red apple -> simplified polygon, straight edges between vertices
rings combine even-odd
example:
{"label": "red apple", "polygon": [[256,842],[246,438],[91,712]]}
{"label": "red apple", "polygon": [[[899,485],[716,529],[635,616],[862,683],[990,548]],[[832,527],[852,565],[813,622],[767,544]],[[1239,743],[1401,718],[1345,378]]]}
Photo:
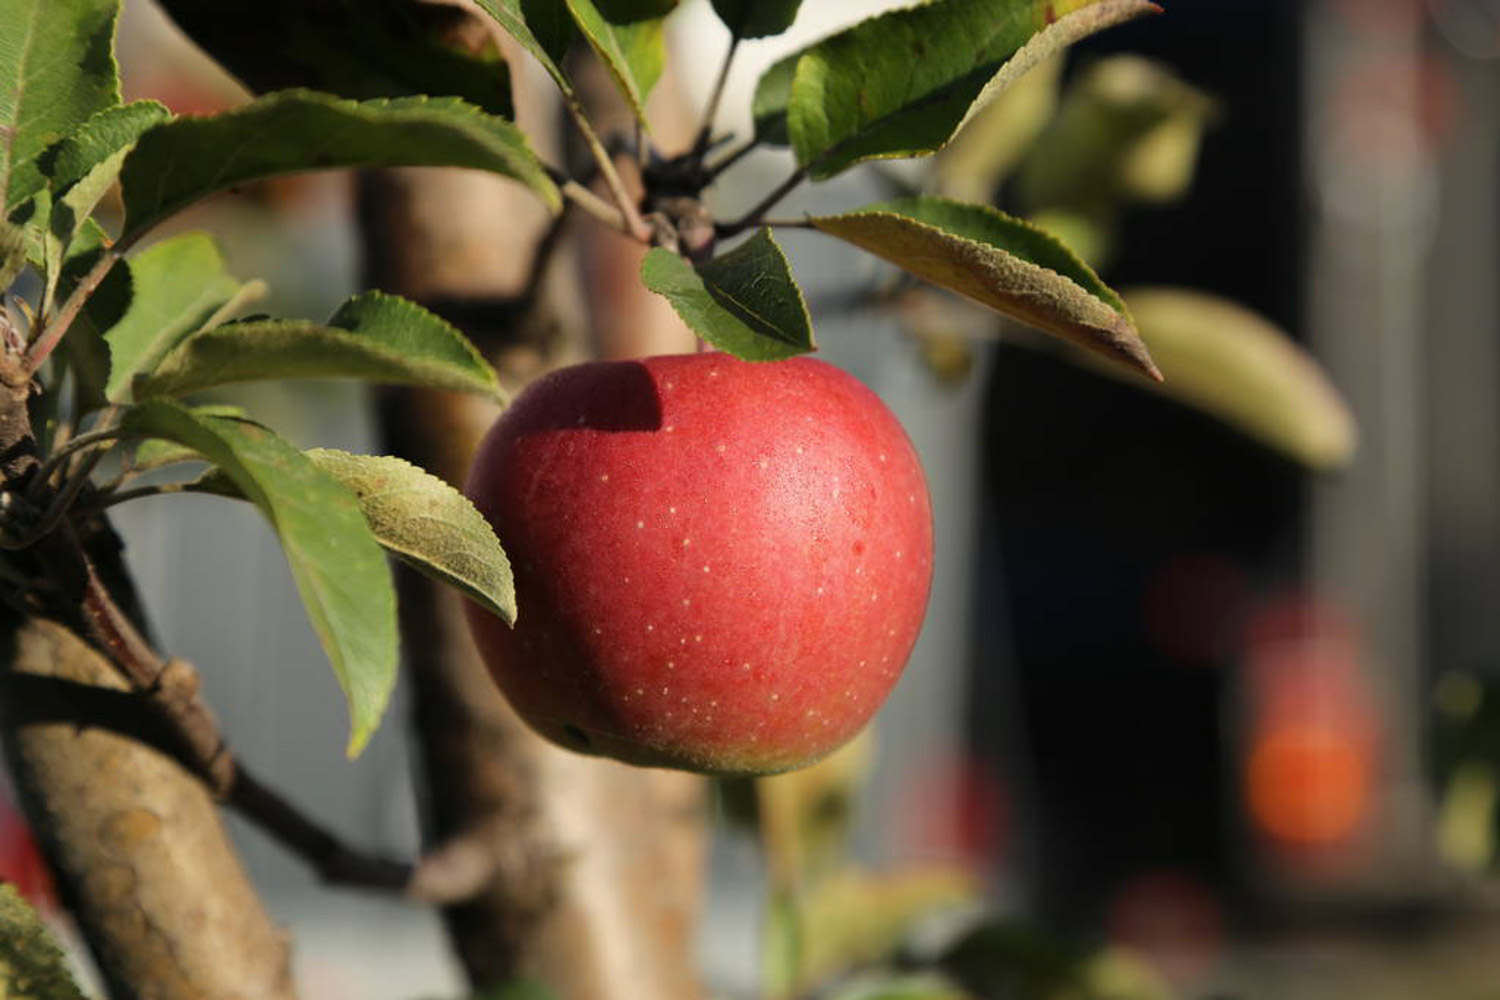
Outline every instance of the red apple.
{"label": "red apple", "polygon": [[495,527],[514,567],[519,615],[514,629],[473,605],[469,609],[472,631],[494,678],[521,716],[546,737],[569,748],[635,763],[723,774],[771,773],[807,765],[849,740],[869,720],[899,678],[920,629],[930,586],[932,550],[931,506],[918,458],[898,422],[873,393],[842,371],[812,358],[750,364],[716,352],[574,366],[537,381],[513,403],[481,444],[465,491]]}

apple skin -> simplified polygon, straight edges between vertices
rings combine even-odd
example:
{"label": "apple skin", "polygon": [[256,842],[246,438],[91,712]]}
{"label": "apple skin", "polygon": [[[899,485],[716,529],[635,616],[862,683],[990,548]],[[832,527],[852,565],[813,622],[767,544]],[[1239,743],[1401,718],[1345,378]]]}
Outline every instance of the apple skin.
{"label": "apple skin", "polygon": [[480,445],[465,491],[494,527],[513,564],[519,613],[514,629],[473,604],[467,608],[476,643],[501,690],[528,724],[559,745],[632,763],[720,774],[770,774],[810,764],[852,738],[879,708],[905,666],[925,613],[932,571],[932,516],[926,482],[914,449],[897,421],[876,395],[838,368],[810,358],[750,363],[717,352],[576,365],[538,380],[511,405]]}

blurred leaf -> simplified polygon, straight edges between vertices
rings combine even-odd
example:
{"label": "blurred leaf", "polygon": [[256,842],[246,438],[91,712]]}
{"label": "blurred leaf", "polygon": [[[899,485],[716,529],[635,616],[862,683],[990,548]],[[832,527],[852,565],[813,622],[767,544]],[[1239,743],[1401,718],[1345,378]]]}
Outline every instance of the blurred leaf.
{"label": "blurred leaf", "polygon": [[802,0],[712,0],[713,7],[719,18],[737,39],[768,37],[781,34],[792,25]]}
{"label": "blurred leaf", "polygon": [[84,996],[69,972],[64,954],[40,919],[12,885],[0,883],[0,996],[10,1000],[84,1000]]}
{"label": "blurred leaf", "polygon": [[768,904],[762,931],[761,960],[762,988],[767,997],[772,999],[793,996],[801,979],[803,929],[799,909],[790,891],[772,892]]}
{"label": "blurred leaf", "polygon": [[596,0],[596,5],[600,13],[610,22],[618,24],[665,17],[677,8],[679,0]]}
{"label": "blurred leaf", "polygon": [[565,95],[571,95],[574,89],[560,67],[575,32],[575,24],[563,0],[476,0],[477,5],[488,14],[509,34],[539,61]]}
{"label": "blurred leaf", "polygon": [[1122,202],[1166,202],[1181,197],[1191,184],[1202,136],[1215,115],[1215,102],[1162,65],[1136,55],[1118,55],[1098,60],[1079,75],[1067,89],[1057,114],[1032,147],[1017,176],[1016,195],[1027,212],[1054,207],[1087,208],[1096,213]]}
{"label": "blurred leaf", "polygon": [[767,145],[786,146],[791,144],[787,121],[787,108],[798,62],[801,56],[799,52],[780,60],[764,71],[757,84],[752,100],[752,114],[756,142]]}
{"label": "blurred leaf", "polygon": [[592,0],[565,0],[584,36],[606,66],[640,122],[646,124],[646,100],[661,74],[665,60],[663,25],[661,17],[645,20],[614,22],[606,18]]}
{"label": "blurred leaf", "polygon": [[[790,898],[795,917],[783,914],[775,919],[785,924],[779,933],[795,933],[794,962],[784,962],[785,968],[768,968],[768,974],[784,975],[790,969],[789,988],[772,995],[796,995],[845,971],[889,959],[918,921],[948,908],[975,903],[979,891],[971,875],[951,867],[908,868],[878,875],[850,868],[814,884],[806,892]],[[786,986],[773,978],[767,986]]]}
{"label": "blurred leaf", "polygon": [[256,93],[305,87],[356,100],[423,95],[459,97],[491,114],[511,117],[509,72],[497,49],[474,54],[446,42],[444,31],[467,15],[450,7],[407,0],[254,0],[162,0],[161,4],[187,35]]}
{"label": "blurred leaf", "polygon": [[754,779],[755,808],[772,885],[788,889],[845,863],[857,796],[874,760],[874,730],[867,728],[849,743],[810,767],[769,777]]}
{"label": "blurred leaf", "polygon": [[1047,233],[990,207],[964,204],[928,196],[874,204],[844,215],[810,218],[816,228],[850,242],[931,282],[1143,372],[1155,375],[1155,368],[1120,299],[1074,253]]}
{"label": "blurred leaf", "polygon": [[1044,60],[1018,78],[1011,86],[973,116],[969,122],[937,156],[934,165],[939,193],[960,200],[990,203],[998,185],[1018,163],[1053,115],[1057,105],[1059,84],[1064,58],[1060,53]]}
{"label": "blurred leaf", "polygon": [[1133,288],[1126,297],[1140,331],[1165,377],[1158,391],[1215,416],[1265,444],[1314,469],[1329,469],[1348,463],[1355,449],[1357,431],[1352,415],[1315,360],[1270,322],[1238,304],[1201,292],[1171,288]]}
{"label": "blurred leaf", "polygon": [[973,928],[948,947],[938,960],[939,967],[972,993],[982,997],[1079,998],[1083,996],[1083,964],[1088,956],[1084,950],[1029,925],[1014,921],[990,921]]}
{"label": "blurred leaf", "polygon": [[46,186],[37,159],[41,153],[97,112],[120,102],[113,43],[119,0],[0,0],[0,101],[0,213],[5,215]]}
{"label": "blurred leaf", "polygon": [[458,589],[472,600],[513,626],[517,617],[514,585],[509,562],[489,523],[460,491],[416,466],[396,457],[359,455],[328,449],[316,449],[305,452],[315,465],[345,485],[354,494],[375,537],[386,550],[433,579]]}
{"label": "blurred leaf", "polygon": [[830,994],[828,1000],[973,1000],[970,995],[940,977],[931,975],[907,975],[892,978],[882,977],[866,977]]}
{"label": "blurred leaf", "polygon": [[127,409],[121,422],[125,432],[144,437],[161,437],[192,448],[231,479],[239,491],[259,507],[276,530],[309,617],[345,693],[351,716],[350,757],[359,753],[380,721],[396,679],[397,655],[395,593],[389,568],[352,492],[299,451],[257,423],[196,413],[176,404],[156,399]]}
{"label": "blurred leaf", "polygon": [[1449,777],[1442,791],[1435,830],[1438,855],[1449,865],[1463,872],[1482,873],[1492,865],[1495,859],[1497,808],[1500,804],[1500,795],[1494,767],[1487,762],[1469,761],[1458,766]]}
{"label": "blurred leaf", "polygon": [[1131,950],[1117,947],[1106,947],[1090,957],[1084,964],[1082,976],[1087,1000],[1171,1000],[1176,994],[1167,981],[1140,956]]}
{"label": "blurred leaf", "polygon": [[1034,65],[1083,37],[1156,8],[1149,0],[937,0],[873,17],[788,57],[770,70],[756,89],[757,135],[769,142],[778,129],[768,122],[780,109],[786,114],[786,133],[800,163],[814,179],[828,178],[866,159],[927,155],[945,146],[966,121]]}
{"label": "blurred leaf", "polygon": [[126,310],[105,333],[112,363],[105,392],[113,403],[131,400],[133,379],[151,370],[177,343],[197,329],[238,292],[242,285],[225,272],[223,259],[207,234],[190,232],[161,241],[116,267],[115,271],[128,271],[130,287]]}
{"label": "blurred leaf", "polygon": [[542,983],[530,979],[488,988],[474,995],[470,1000],[557,1000],[557,994]]}
{"label": "blurred leaf", "polygon": [[250,319],[207,328],[179,340],[171,351],[149,366],[133,387],[137,397],[182,395],[222,384],[265,379],[350,377],[394,384],[408,384],[501,396],[496,373],[462,333],[438,316],[409,301],[374,290],[356,296],[342,304],[326,324],[294,319]]}
{"label": "blurred leaf", "polygon": [[642,262],[642,279],[647,287],[667,298],[680,316],[696,334],[722,350],[746,360],[776,360],[814,350],[812,328],[802,293],[792,276],[786,258],[767,229],[762,229],[736,248],[696,267],[680,256],[661,248],[652,248]]}
{"label": "blurred leaf", "polygon": [[1028,217],[1026,221],[1050,234],[1071,249],[1096,272],[1102,271],[1111,259],[1114,248],[1115,229],[1110,220],[1085,210],[1054,208],[1040,211]]}
{"label": "blurred leaf", "polygon": [[519,180],[538,193],[556,211],[561,197],[517,127],[456,98],[398,98],[354,102],[296,89],[267,95],[237,109],[212,116],[180,118],[147,131],[126,159],[121,177],[126,216],[121,241],[130,241],[161,220],[206,195],[245,182],[291,172],[348,167],[407,166],[451,166],[485,170]]}

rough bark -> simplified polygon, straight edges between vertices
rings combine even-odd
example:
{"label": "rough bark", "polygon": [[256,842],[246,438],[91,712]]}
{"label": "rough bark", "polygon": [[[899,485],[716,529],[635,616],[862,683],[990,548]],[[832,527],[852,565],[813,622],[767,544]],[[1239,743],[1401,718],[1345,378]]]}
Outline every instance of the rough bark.
{"label": "rough bark", "polygon": [[141,706],[111,663],[66,627],[51,620],[31,617],[13,629],[4,697],[8,761],[68,905],[81,927],[116,1000],[291,1000],[288,942],[268,918],[231,845],[204,784],[167,755],[142,741]]}
{"label": "rough bark", "polygon": [[[533,735],[497,693],[468,637],[459,598],[413,574],[402,574],[402,628],[413,693],[430,843],[476,842],[494,868],[481,893],[444,913],[456,952],[476,987],[526,975],[550,984],[565,1000],[686,1000],[700,995],[692,954],[705,839],[703,785],[695,776],[632,768],[563,751]],[[561,248],[537,308],[524,313],[503,306],[524,292],[546,224],[528,193],[495,179],[433,171],[394,171],[362,178],[360,200],[368,283],[439,306],[487,348],[511,386],[578,355],[576,334],[586,311],[622,320],[624,329],[661,330],[658,321],[632,308],[656,309],[648,297],[607,300],[599,291],[622,285],[620,271],[637,266],[639,249],[596,227],[583,238],[606,241],[585,251],[592,281],[581,287],[571,272],[575,249]],[[386,447],[453,482],[461,482],[473,449],[497,412],[474,398],[405,389],[383,395],[380,420]],[[629,351],[691,344],[679,333],[665,341],[643,337]],[[526,87],[515,88],[525,116]]]}

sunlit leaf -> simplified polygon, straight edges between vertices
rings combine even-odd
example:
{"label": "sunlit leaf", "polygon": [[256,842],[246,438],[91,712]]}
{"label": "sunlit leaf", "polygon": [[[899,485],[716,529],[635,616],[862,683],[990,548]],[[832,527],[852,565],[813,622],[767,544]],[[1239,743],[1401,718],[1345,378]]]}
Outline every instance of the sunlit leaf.
{"label": "sunlit leaf", "polygon": [[1354,451],[1357,437],[1356,425],[1346,404],[1313,357],[1267,320],[1237,304],[1209,294],[1177,288],[1142,288],[1131,290],[1126,297],[1141,334],[1166,378],[1158,391],[1215,416],[1265,444],[1315,469],[1328,469],[1348,463]]}
{"label": "sunlit leaf", "polygon": [[159,357],[133,386],[136,397],[177,396],[224,384],[266,379],[350,377],[391,384],[406,384],[500,395],[496,373],[462,333],[438,316],[409,301],[373,290],[346,301],[325,324],[305,320],[256,318],[205,328],[180,340],[170,352]]}
{"label": "sunlit leaf", "polygon": [[6,214],[42,189],[46,181],[36,161],[41,153],[96,113],[120,102],[113,43],[119,0],[0,0],[0,209]]}
{"label": "sunlit leaf", "polygon": [[1085,36],[1157,8],[1147,0],[939,0],[873,17],[788,57],[770,69],[758,87],[754,108],[758,138],[771,143],[781,131],[774,117],[785,114],[785,134],[802,166],[815,178],[827,178],[864,159],[928,155],[945,146],[972,116],[1038,63]]}
{"label": "sunlit leaf", "polygon": [[1120,299],[1070,250],[1047,233],[992,208],[929,197],[918,197],[871,205],[849,214],[811,218],[813,226],[865,249],[929,281],[1153,376],[1157,372]]}
{"label": "sunlit leaf", "polygon": [[137,436],[163,438],[190,447],[229,478],[240,493],[259,507],[277,533],[309,617],[345,693],[351,715],[350,756],[359,753],[379,723],[394,685],[398,661],[394,586],[386,560],[352,492],[297,449],[257,423],[193,412],[175,403],[155,399],[129,408],[121,419],[124,431]]}
{"label": "sunlit leaf", "polygon": [[605,17],[593,0],[565,0],[575,20],[585,37],[604,63],[640,121],[646,122],[645,106],[647,98],[660,76],[665,62],[665,48],[662,21],[660,17],[641,20],[615,22]]}
{"label": "sunlit leaf", "polygon": [[484,170],[519,180],[537,192],[554,209],[560,208],[560,195],[516,126],[455,98],[397,98],[354,102],[308,91],[286,91],[265,96],[239,108],[213,116],[180,118],[147,131],[127,158],[120,176],[126,215],[121,241],[131,241],[151,226],[203,196],[248,181],[298,171],[347,167],[446,166]]}
{"label": "sunlit leaf", "polygon": [[517,611],[510,564],[490,524],[461,492],[437,477],[397,457],[353,454],[329,449],[314,449],[306,453],[315,465],[345,485],[355,495],[375,537],[386,550],[431,578],[459,589],[472,600],[513,625]]}
{"label": "sunlit leaf", "polygon": [[181,340],[205,322],[238,292],[242,285],[225,272],[224,263],[212,240],[203,233],[187,233],[157,243],[114,269],[129,276],[125,311],[104,335],[110,351],[111,366],[105,393],[112,402],[130,400],[134,378],[150,370]]}
{"label": "sunlit leaf", "polygon": [[654,248],[644,256],[641,275],[647,287],[667,298],[675,310],[695,333],[715,346],[742,359],[758,361],[786,358],[814,349],[811,324],[800,288],[792,277],[786,258],[767,230],[762,229],[735,249],[697,266],[663,248]]}

